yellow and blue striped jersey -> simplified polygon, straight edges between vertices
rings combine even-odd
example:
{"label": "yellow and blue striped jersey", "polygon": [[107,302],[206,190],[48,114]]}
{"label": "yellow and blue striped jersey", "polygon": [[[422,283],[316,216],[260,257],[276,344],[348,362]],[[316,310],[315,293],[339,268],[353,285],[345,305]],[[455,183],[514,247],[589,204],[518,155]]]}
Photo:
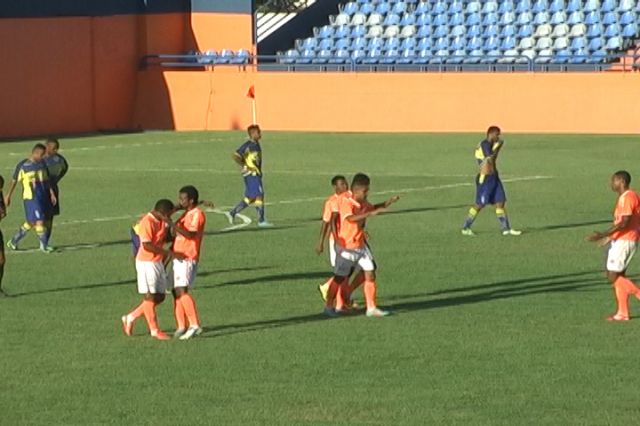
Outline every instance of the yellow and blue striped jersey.
{"label": "yellow and blue striped jersey", "polygon": [[44,159],[46,165],[48,169],[52,185],[56,186],[66,174],[68,170],[69,166],[67,161],[61,154],[55,154],[50,156],[46,156]]}
{"label": "yellow and blue striped jersey", "polygon": [[480,166],[483,164],[490,158],[495,156],[499,147],[501,144],[500,142],[492,143],[486,139],[479,143],[479,144],[475,151],[475,158]]}
{"label": "yellow and blue striped jersey", "polygon": [[23,190],[23,200],[47,200],[50,196],[50,176],[46,165],[44,161],[35,162],[30,159],[26,159],[17,164],[13,175],[13,179],[22,184]]}
{"label": "yellow and blue striped jersey", "polygon": [[243,144],[236,152],[244,161],[244,163],[249,172],[250,175],[255,176],[261,176],[262,174],[261,165],[262,167],[262,154],[261,147],[259,143],[252,140],[249,140]]}

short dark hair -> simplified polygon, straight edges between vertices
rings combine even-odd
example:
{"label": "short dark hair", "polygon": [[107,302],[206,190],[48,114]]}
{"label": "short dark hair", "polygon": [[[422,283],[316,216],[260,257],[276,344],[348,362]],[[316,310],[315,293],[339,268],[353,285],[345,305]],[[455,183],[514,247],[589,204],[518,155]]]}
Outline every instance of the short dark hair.
{"label": "short dark hair", "polygon": [[46,150],[46,149],[45,145],[41,143],[37,143],[32,149],[32,153],[36,151],[37,150]]}
{"label": "short dark hair", "polygon": [[154,210],[164,213],[169,213],[173,211],[174,210],[174,206],[173,202],[167,199],[161,199],[156,202]]}
{"label": "short dark hair", "polygon": [[188,185],[183,187],[179,190],[179,193],[184,194],[186,194],[190,200],[192,200],[196,205],[199,201],[199,193],[197,189],[192,185]]}
{"label": "short dark hair", "polygon": [[50,137],[46,139],[46,144],[54,144],[58,149],[60,146],[58,139],[51,137]]}
{"label": "short dark hair", "polygon": [[250,133],[255,130],[258,130],[259,132],[260,128],[259,125],[255,124],[253,124],[249,126],[248,125],[247,132]]}
{"label": "short dark hair", "polygon": [[500,133],[501,131],[501,130],[498,126],[492,125],[494,126],[490,126],[487,131],[487,135],[491,134],[492,133]]}
{"label": "short dark hair", "polygon": [[352,188],[362,186],[368,186],[370,183],[370,177],[363,173],[358,173],[353,177],[352,184]]}
{"label": "short dark hair", "polygon": [[626,187],[630,186],[631,181],[631,177],[630,173],[624,170],[614,172],[614,176],[624,181]]}
{"label": "short dark hair", "polygon": [[331,185],[334,186],[340,181],[345,181],[346,183],[346,177],[342,175],[335,175],[331,180]]}

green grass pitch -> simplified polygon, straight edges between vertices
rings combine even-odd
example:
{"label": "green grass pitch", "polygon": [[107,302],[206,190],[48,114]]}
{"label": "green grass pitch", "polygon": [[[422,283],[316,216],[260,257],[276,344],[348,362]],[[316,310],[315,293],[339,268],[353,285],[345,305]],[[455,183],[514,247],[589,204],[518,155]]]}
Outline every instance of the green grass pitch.
{"label": "green grass pitch", "polygon": [[[482,135],[401,135],[274,133],[266,131],[263,139],[267,217],[277,228],[258,231],[252,207],[244,212],[254,223],[235,232],[218,232],[227,226],[224,216],[210,212],[195,296],[206,331],[202,337],[188,342],[158,342],[145,335],[146,327],[140,320],[131,339],[122,335],[118,319],[138,302],[127,234],[133,219],[163,197],[175,199],[180,185],[193,184],[220,207],[232,206],[240,199],[243,183],[229,155],[244,139],[244,133],[154,133],[62,139],[62,150],[72,167],[62,186],[62,211],[51,242],[63,250],[50,256],[34,252],[8,253],[4,287],[16,297],[0,300],[0,424],[69,425],[110,424],[196,425],[251,424],[582,425],[635,424],[640,414],[636,377],[640,321],[612,325],[603,319],[615,309],[612,292],[603,275],[604,251],[583,241],[587,233],[607,226],[616,197],[607,187],[610,174],[624,168],[640,179],[638,140],[630,136],[508,135],[499,163],[509,198],[507,206],[513,226],[526,232],[519,238],[502,238],[493,210],[483,211],[476,224],[477,238],[462,237],[458,232],[473,196],[474,148]],[[370,219],[368,226],[379,269],[379,301],[396,314],[379,320],[358,316],[328,320],[320,316],[322,305],[315,287],[331,274],[327,259],[314,253],[323,199],[331,193],[329,179],[336,173],[352,174],[361,170],[371,175],[373,202],[398,193],[403,197],[390,213]],[[7,181],[16,162],[28,154],[33,141],[0,144],[0,166]],[[24,217],[17,197],[1,227],[8,240]],[[158,309],[160,324],[166,331],[174,328],[170,299]],[[36,237],[29,234],[22,248],[36,248]],[[637,259],[630,272],[638,273]]]}

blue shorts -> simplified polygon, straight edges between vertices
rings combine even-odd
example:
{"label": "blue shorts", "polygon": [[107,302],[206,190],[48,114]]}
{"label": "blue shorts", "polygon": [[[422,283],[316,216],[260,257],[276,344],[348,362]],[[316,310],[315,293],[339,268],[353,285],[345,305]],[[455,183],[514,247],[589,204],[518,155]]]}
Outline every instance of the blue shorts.
{"label": "blue shorts", "polygon": [[476,178],[476,204],[480,206],[497,204],[506,202],[506,194],[502,183],[498,174],[484,176],[482,184],[480,181],[480,174]]}
{"label": "blue shorts", "polygon": [[264,197],[264,193],[262,184],[262,180],[261,176],[256,176],[250,175],[244,177],[245,185],[245,197],[251,200]]}
{"label": "blue shorts", "polygon": [[37,200],[24,200],[24,206],[26,222],[32,224],[33,224],[39,221],[45,221],[49,220],[52,216],[52,206],[50,202],[48,203]]}
{"label": "blue shorts", "polygon": [[140,246],[140,238],[136,232],[132,229],[130,229],[131,240],[132,244],[132,248],[133,256],[136,257],[138,253]]}

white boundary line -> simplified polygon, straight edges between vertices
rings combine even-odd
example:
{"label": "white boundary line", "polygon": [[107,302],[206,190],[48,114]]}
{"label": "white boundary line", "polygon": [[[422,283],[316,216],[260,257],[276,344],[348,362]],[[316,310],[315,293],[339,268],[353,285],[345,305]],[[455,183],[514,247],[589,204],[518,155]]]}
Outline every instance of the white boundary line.
{"label": "white boundary line", "polygon": [[[185,140],[181,141],[177,140],[136,143],[122,143],[106,145],[92,145],[84,147],[75,147],[63,149],[59,149],[61,154],[65,154],[71,152],[82,152],[100,150],[130,148],[131,147],[136,148],[154,146],[167,145],[176,144],[174,145],[195,144],[205,144],[211,142],[219,142],[226,141],[226,139],[218,138],[210,138],[212,139],[194,140]],[[24,152],[10,152],[5,155],[12,156],[23,156],[26,158],[29,154],[31,148],[27,148]]]}
{"label": "white boundary line", "polygon": [[[63,222],[58,225],[69,224],[103,222],[118,220],[131,219],[142,217],[142,214],[139,215],[122,216],[109,218],[98,218],[91,220]],[[220,230],[219,232],[227,232],[244,228],[250,225],[253,221],[248,217],[241,214],[237,214],[236,217],[241,219],[242,223],[226,227]],[[67,246],[59,249],[60,252],[69,251],[75,251],[85,249],[93,249],[101,247],[104,243],[93,243],[89,244],[82,244],[71,246]],[[15,254],[26,254],[37,253],[41,250],[33,248],[35,249],[31,249],[14,251],[6,250],[10,253]],[[224,215],[227,212],[217,209],[205,209],[206,212]]]}

